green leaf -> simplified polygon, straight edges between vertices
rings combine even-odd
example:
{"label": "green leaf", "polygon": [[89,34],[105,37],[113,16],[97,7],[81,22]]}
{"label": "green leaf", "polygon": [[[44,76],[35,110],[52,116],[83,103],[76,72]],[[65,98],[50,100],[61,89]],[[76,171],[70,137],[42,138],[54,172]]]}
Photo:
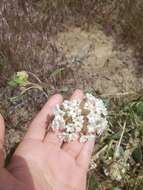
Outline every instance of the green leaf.
{"label": "green leaf", "polygon": [[133,159],[137,162],[141,162],[143,158],[143,154],[140,146],[136,147],[138,148],[135,148],[132,154]]}
{"label": "green leaf", "polygon": [[24,71],[20,71],[22,72],[17,72],[17,73],[14,80],[15,80],[16,83],[21,85],[22,84],[26,83],[28,80],[28,74]]}
{"label": "green leaf", "polygon": [[98,184],[98,180],[97,182],[95,175],[92,175],[89,180],[89,190],[97,190],[99,186]]}
{"label": "green leaf", "polygon": [[107,190],[122,190],[120,188],[116,187],[112,187]]}
{"label": "green leaf", "polygon": [[28,77],[29,77],[26,71],[20,71],[22,72],[17,72],[13,77],[8,83],[10,86],[15,87],[19,85],[20,86],[26,86],[27,83],[28,85]]}
{"label": "green leaf", "polygon": [[134,111],[136,111],[138,115],[142,115],[143,117],[143,101],[139,101],[136,105],[136,110]]}
{"label": "green leaf", "polygon": [[17,85],[15,81],[13,80],[12,80],[8,82],[8,85],[12,87],[16,87]]}
{"label": "green leaf", "polygon": [[117,133],[113,134],[110,138],[115,140],[119,140],[121,135],[122,131],[118,131]]}

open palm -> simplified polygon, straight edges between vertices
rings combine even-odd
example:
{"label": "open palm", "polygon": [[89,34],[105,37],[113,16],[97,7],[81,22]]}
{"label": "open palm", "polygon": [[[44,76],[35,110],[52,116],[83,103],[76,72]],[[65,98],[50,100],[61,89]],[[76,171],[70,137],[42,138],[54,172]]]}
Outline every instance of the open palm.
{"label": "open palm", "polygon": [[[16,151],[8,167],[10,174],[24,186],[32,190],[86,190],[86,178],[89,161],[94,144],[94,142],[87,142],[82,144],[77,141],[66,143],[60,142],[58,138],[56,133],[50,131],[46,134],[46,129],[49,124],[49,120],[52,115],[55,105],[62,103],[62,99],[61,95],[55,95],[51,97],[45,106],[35,118],[32,123],[23,141],[19,146]],[[74,99],[80,98],[81,100],[83,97],[83,93],[77,89],[71,98]]]}

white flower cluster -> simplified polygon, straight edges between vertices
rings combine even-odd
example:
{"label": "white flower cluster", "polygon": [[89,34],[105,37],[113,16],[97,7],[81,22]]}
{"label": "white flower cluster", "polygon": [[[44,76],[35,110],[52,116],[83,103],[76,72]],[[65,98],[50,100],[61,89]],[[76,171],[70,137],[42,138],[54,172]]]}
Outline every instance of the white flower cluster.
{"label": "white flower cluster", "polygon": [[106,118],[107,114],[107,110],[102,100],[94,97],[94,96],[88,93],[87,93],[83,101],[77,100],[70,101],[66,100],[65,100],[61,106],[61,107],[57,105],[56,110],[55,108],[54,116],[55,116],[52,123],[52,127],[53,131],[55,130],[59,130],[60,132],[59,136],[58,137],[65,142],[73,141],[74,140],[79,139],[80,142],[85,142],[89,140],[93,140],[96,136],[100,136],[106,127],[107,126],[107,122]]}

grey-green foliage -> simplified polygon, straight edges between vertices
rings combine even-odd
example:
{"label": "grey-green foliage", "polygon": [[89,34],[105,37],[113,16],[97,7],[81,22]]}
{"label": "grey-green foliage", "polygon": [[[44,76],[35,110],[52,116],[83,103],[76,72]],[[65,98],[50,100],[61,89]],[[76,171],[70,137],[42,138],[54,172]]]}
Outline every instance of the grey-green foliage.
{"label": "grey-green foliage", "polygon": [[140,135],[143,135],[143,100],[136,100],[138,101],[134,101],[126,105],[123,109],[124,112],[128,114],[128,117],[131,124],[134,124],[132,123],[136,124],[137,127],[140,133]]}
{"label": "grey-green foliage", "polygon": [[131,112],[135,114],[141,119],[143,119],[143,100],[137,100],[139,101],[134,101],[126,105],[123,110],[126,112],[131,113]]}

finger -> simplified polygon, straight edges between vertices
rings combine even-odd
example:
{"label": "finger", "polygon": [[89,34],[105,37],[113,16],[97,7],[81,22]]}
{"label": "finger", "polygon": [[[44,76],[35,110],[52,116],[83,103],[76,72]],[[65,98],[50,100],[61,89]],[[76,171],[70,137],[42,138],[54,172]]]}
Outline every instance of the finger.
{"label": "finger", "polygon": [[71,97],[70,100],[78,100],[82,101],[84,97],[84,94],[82,90],[77,89],[76,91],[75,89],[75,91]]}
{"label": "finger", "polygon": [[[81,150],[83,146],[84,145],[77,140],[67,143],[65,143],[62,148],[64,148],[62,149],[73,157],[76,158]],[[80,90],[76,90],[73,94],[71,98],[71,100],[81,100],[81,102],[84,96],[83,92]]]}
{"label": "finger", "polygon": [[88,169],[89,164],[92,153],[94,148],[95,142],[95,140],[91,140],[93,141],[87,141],[84,145],[82,149],[77,158],[77,160],[76,160],[78,165],[82,168],[86,170]]}
{"label": "finger", "polygon": [[[46,137],[44,141],[44,142],[48,143],[53,144],[60,147],[63,143],[63,142],[59,140],[59,137],[58,139],[59,132],[58,131],[56,132],[52,133],[54,132],[49,132]],[[76,93],[78,92],[74,93],[74,96],[77,96],[78,95],[77,99],[78,97],[79,99],[81,95],[78,94],[82,92],[80,91],[81,92]],[[74,97],[71,97],[71,99],[74,99]]]}
{"label": "finger", "polygon": [[44,136],[45,136],[46,128],[47,128],[50,121],[53,115],[53,112],[57,104],[60,104],[63,100],[62,96],[58,94],[53,96],[52,96],[45,105],[32,122],[28,131],[25,137],[26,139],[28,138],[32,139],[43,140]]}
{"label": "finger", "polygon": [[4,142],[4,137],[5,129],[4,120],[2,116],[1,115],[0,113],[0,166],[1,168],[4,164],[4,146],[3,148]]}

